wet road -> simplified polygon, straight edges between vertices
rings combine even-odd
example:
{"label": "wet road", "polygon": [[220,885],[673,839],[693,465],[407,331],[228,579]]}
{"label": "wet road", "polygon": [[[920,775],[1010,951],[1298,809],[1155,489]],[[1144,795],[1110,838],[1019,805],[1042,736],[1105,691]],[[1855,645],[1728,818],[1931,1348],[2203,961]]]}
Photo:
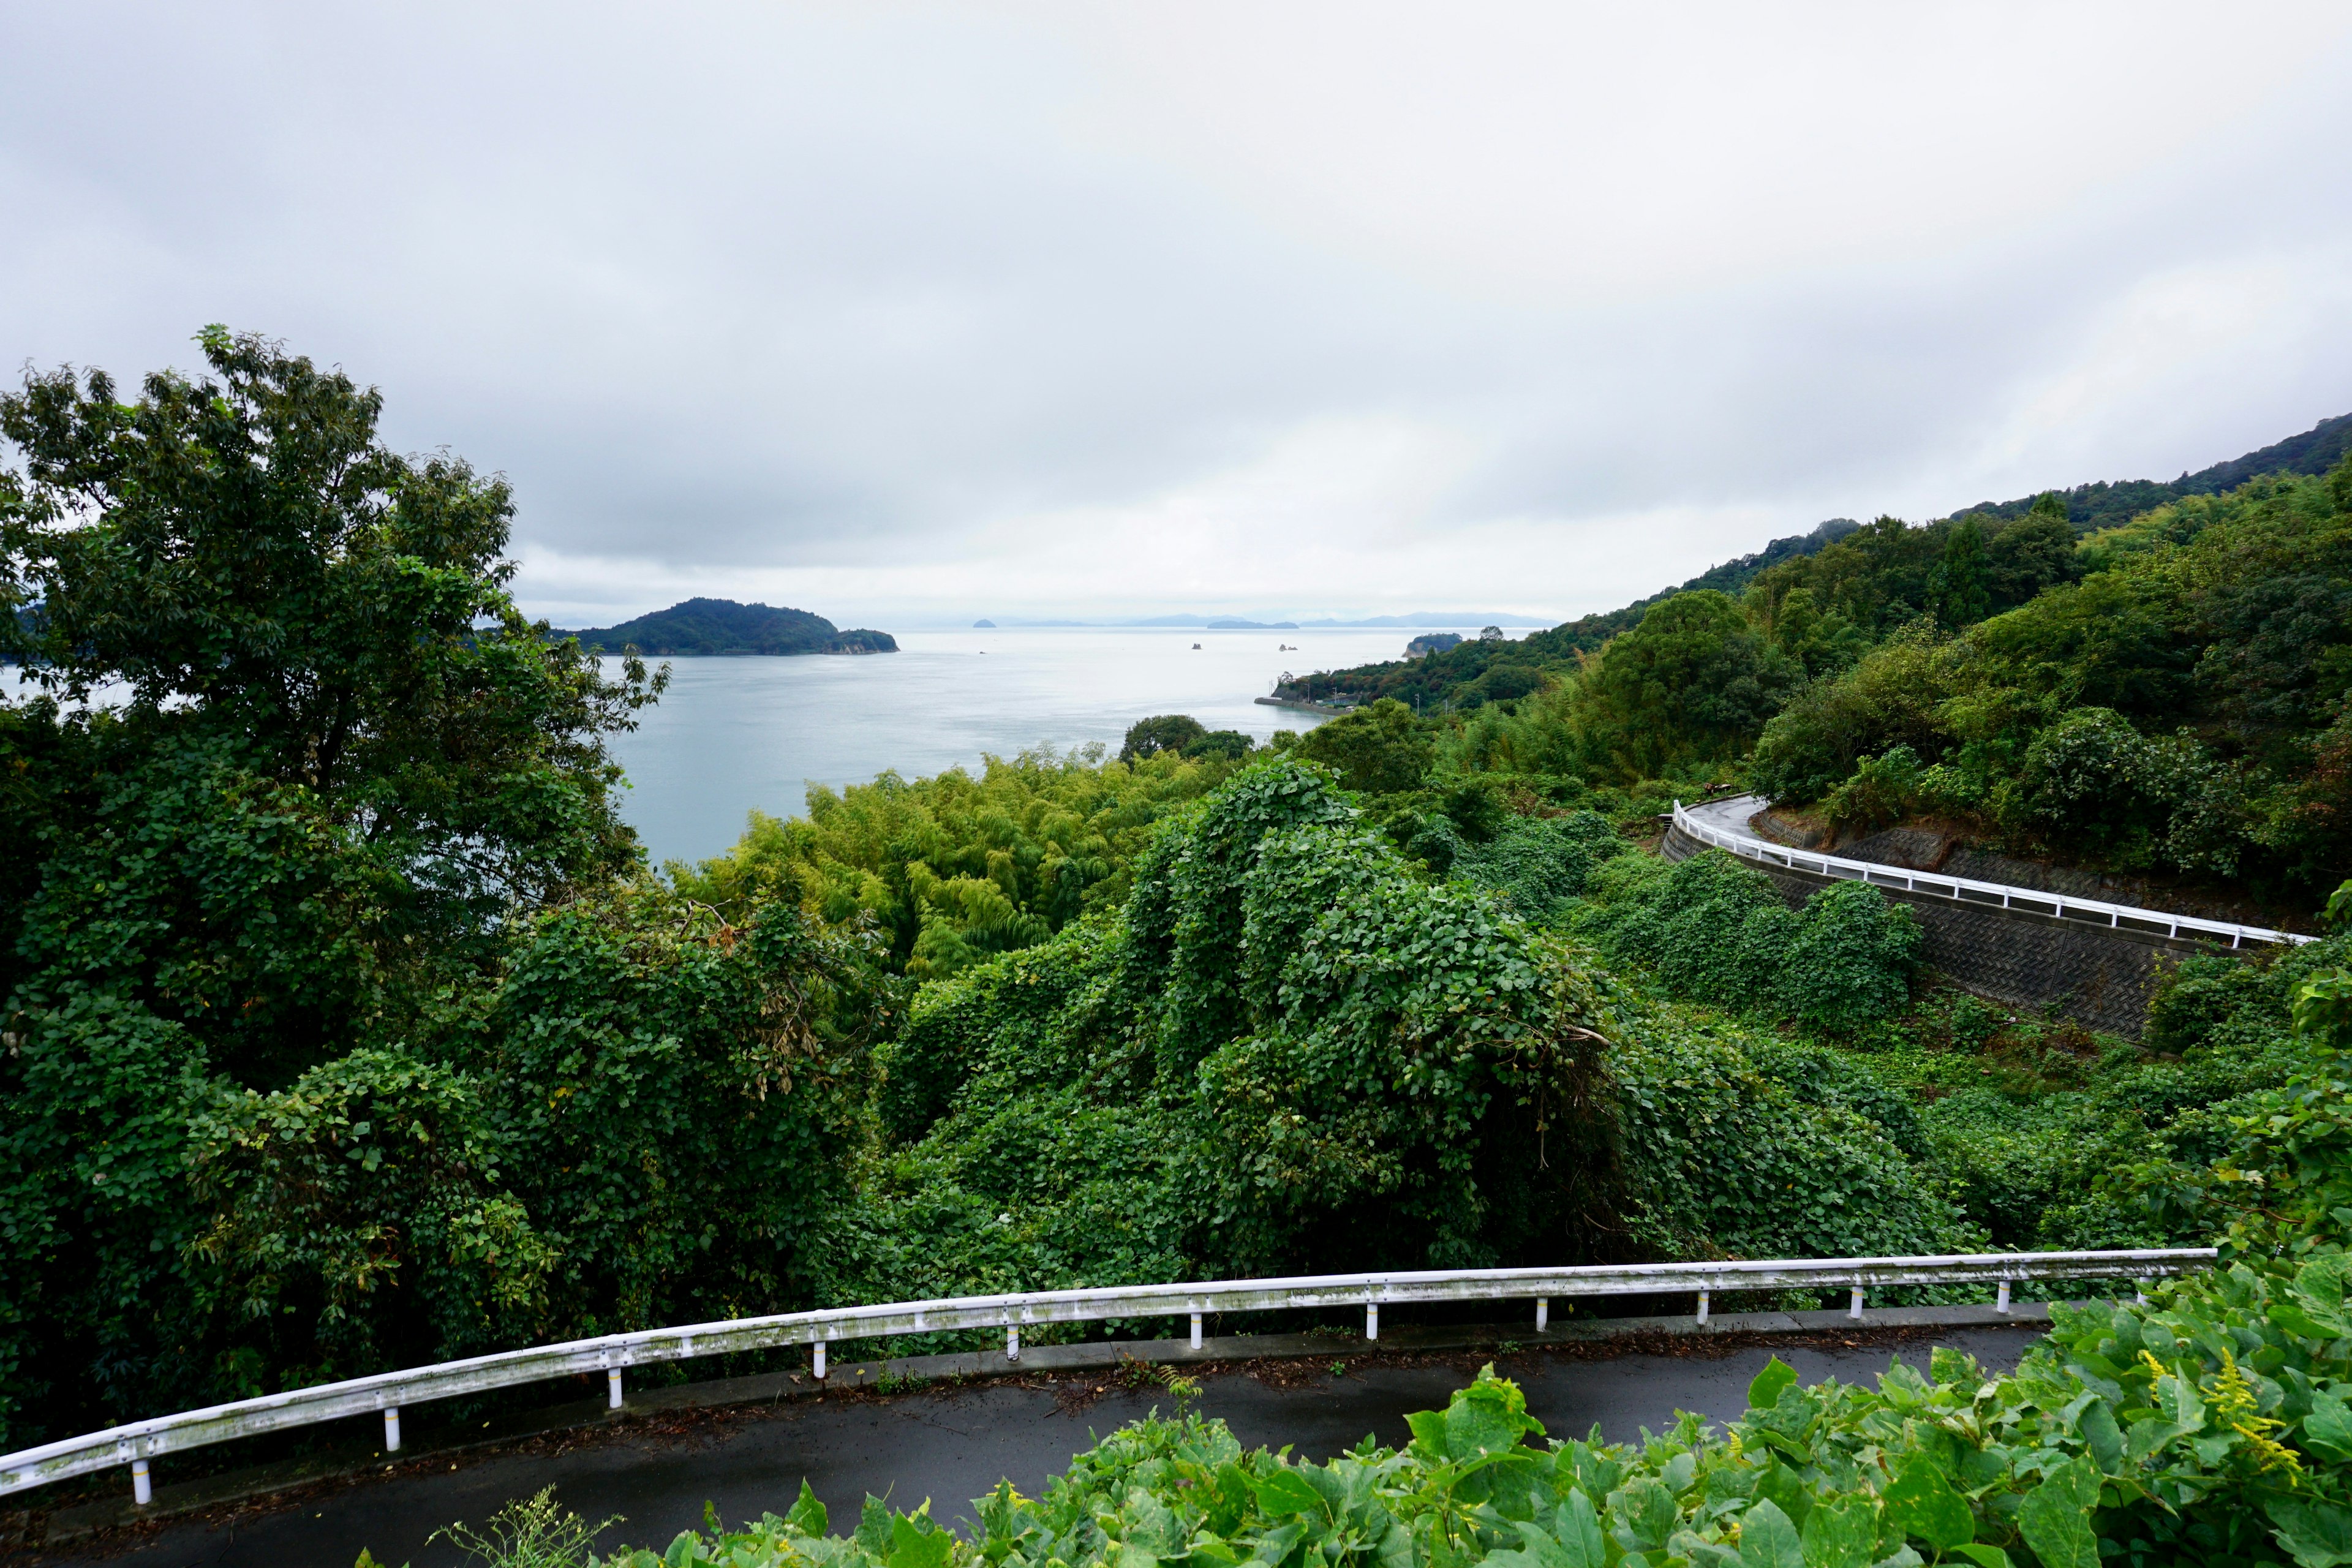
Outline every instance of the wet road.
{"label": "wet road", "polygon": [[[588,1519],[625,1516],[598,1543],[664,1546],[681,1530],[701,1525],[706,1501],[731,1521],[786,1509],[805,1476],[829,1508],[836,1530],[852,1525],[868,1491],[908,1508],[930,1498],[935,1516],[952,1522],[1003,1477],[1031,1496],[1099,1434],[1170,1402],[1165,1394],[1111,1392],[1078,1414],[1064,1414],[1052,1391],[1000,1385],[944,1394],[914,1394],[888,1401],[800,1401],[670,1437],[621,1430],[562,1453],[496,1453],[462,1461],[445,1474],[404,1475],[341,1489],[282,1511],[217,1527],[194,1522],[42,1563],[107,1563],[134,1568],[257,1568],[262,1564],[348,1568],[363,1546],[384,1564],[439,1568],[466,1561],[451,1545],[427,1539],[452,1521],[481,1521],[508,1501],[553,1484],[559,1500]],[[1631,1439],[1668,1424],[1679,1408],[1726,1420],[1743,1410],[1746,1384],[1772,1352],[1758,1348],[1715,1359],[1631,1355],[1601,1362],[1529,1354],[1507,1368],[1526,1388],[1530,1408],[1555,1436],[1581,1436],[1596,1423],[1611,1439]],[[1452,1368],[1378,1366],[1282,1390],[1239,1373],[1205,1378],[1200,1409],[1225,1419],[1244,1445],[1290,1446],[1300,1456],[1324,1459],[1373,1433],[1385,1444],[1402,1446],[1408,1412],[1443,1406],[1464,1375]],[[1899,1349],[1780,1349],[1807,1382],[1829,1375],[1867,1381],[1896,1355],[1925,1370],[1928,1341]],[[2011,1367],[2034,1336],[2024,1329],[1959,1330],[1941,1337],[1997,1369]]]}

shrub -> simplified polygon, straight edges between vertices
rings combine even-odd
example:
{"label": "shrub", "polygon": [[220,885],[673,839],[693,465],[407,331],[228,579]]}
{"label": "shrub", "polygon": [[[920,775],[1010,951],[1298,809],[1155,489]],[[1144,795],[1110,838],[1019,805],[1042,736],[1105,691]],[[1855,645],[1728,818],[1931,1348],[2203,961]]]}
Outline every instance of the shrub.
{"label": "shrub", "polygon": [[1907,1002],[1922,936],[1910,911],[1890,906],[1876,890],[1860,883],[1842,883],[1812,894],[1801,915],[1788,910],[1769,878],[1718,850],[1707,850],[1655,874],[1633,871],[1594,879],[1596,904],[1576,917],[1575,927],[1621,960],[1643,964],[1675,996],[1799,1021],[1834,1032],[1848,1032],[1898,1012]]}
{"label": "shrub", "polygon": [[1832,792],[1823,805],[1822,815],[1843,835],[1866,833],[1898,822],[1916,809],[1923,791],[1923,772],[1917,756],[1909,746],[1896,745],[1876,758],[1864,759],[1851,776]]}
{"label": "shrub", "polygon": [[1909,908],[1890,903],[1877,890],[1861,883],[1846,882],[1819,890],[1808,899],[1781,966],[1778,992],[1783,1010],[1801,1023],[1843,1034],[1900,1012],[1907,1003],[1924,935]]}

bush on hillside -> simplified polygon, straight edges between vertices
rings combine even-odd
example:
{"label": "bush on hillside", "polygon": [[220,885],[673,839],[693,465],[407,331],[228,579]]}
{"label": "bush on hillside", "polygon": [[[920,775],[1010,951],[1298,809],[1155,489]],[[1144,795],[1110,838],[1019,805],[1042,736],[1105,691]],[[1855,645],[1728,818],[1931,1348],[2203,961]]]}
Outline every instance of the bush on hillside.
{"label": "bush on hillside", "polygon": [[1846,1033],[1898,1013],[1907,1004],[1922,937],[1912,914],[1861,883],[1842,884],[1813,893],[1801,913],[1788,910],[1768,877],[1718,850],[1708,850],[1657,872],[1632,869],[1576,918],[1575,928],[1619,960],[1642,964],[1673,996],[1795,1020],[1834,1032]]}

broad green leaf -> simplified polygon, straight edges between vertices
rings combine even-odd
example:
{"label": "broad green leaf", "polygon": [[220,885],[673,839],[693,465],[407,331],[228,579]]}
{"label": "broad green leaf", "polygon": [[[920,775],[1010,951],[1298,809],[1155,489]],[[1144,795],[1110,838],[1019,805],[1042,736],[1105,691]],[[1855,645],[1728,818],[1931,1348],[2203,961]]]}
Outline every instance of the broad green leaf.
{"label": "broad green leaf", "polygon": [[1782,1391],[1798,1382],[1798,1373],[1792,1369],[1775,1355],[1750,1383],[1748,1392],[1748,1404],[1750,1410],[1770,1410],[1777,1403]]}
{"label": "broad green leaf", "polygon": [[1284,1468],[1268,1476],[1252,1479],[1252,1489],[1261,1509],[1271,1518],[1280,1518],[1311,1511],[1320,1515],[1324,1510],[1322,1499],[1314,1487],[1291,1468]]}
{"label": "broad green leaf", "polygon": [[1606,1568],[1606,1543],[1596,1510],[1588,1495],[1580,1488],[1572,1488],[1555,1513],[1556,1538],[1570,1568]]}
{"label": "broad green leaf", "polygon": [[2280,1500],[2265,1504],[2275,1527],[2274,1537],[2302,1568],[2335,1568],[2352,1563],[2352,1510],[2320,1502],[2308,1503]]}
{"label": "broad green leaf", "polygon": [[822,1538],[829,1532],[829,1518],[825,1507],[814,1491],[808,1481],[804,1477],[798,1500],[785,1517],[787,1524],[805,1534]]}
{"label": "broad green leaf", "polygon": [[1519,1446],[1524,1422],[1496,1402],[1483,1399],[1456,1399],[1443,1415],[1448,1455],[1460,1461],[1507,1450]]}
{"label": "broad green leaf", "polygon": [[2090,1524],[2090,1514],[2098,1503],[2101,1479],[2097,1467],[2088,1456],[2081,1456],[2048,1473],[2039,1486],[2023,1499],[2019,1514],[2020,1528],[2035,1552],[2049,1568],[2098,1568],[2097,1541]]}
{"label": "broad green leaf", "polygon": [[[955,1539],[950,1531],[935,1528],[928,1531],[919,1530],[908,1517],[901,1516],[893,1520],[893,1539],[887,1560],[890,1568],[943,1568],[950,1559]],[[1122,1563],[1120,1568],[1149,1568],[1157,1559],[1148,1559],[1145,1564]]]}
{"label": "broad green leaf", "polygon": [[2112,1474],[2120,1470],[2124,1450],[2124,1440],[2111,1406],[2104,1398],[2093,1397],[2076,1418],[2076,1426],[2101,1470]]}
{"label": "broad green leaf", "polygon": [[1879,1533],[1876,1508],[1868,1497],[1849,1497],[1815,1505],[1806,1516],[1801,1534],[1804,1568],[1868,1568],[1874,1557]]}
{"label": "broad green leaf", "polygon": [[1982,1568],[2011,1568],[2011,1560],[2007,1552],[2000,1548],[1990,1545],[1970,1543],[1953,1548],[1955,1553],[1977,1563]]}
{"label": "broad green leaf", "polygon": [[2321,1457],[2338,1463],[2352,1462],[2352,1411],[2336,1394],[2323,1391],[2314,1394],[2312,1411],[2302,1419],[2302,1446]]}
{"label": "broad green leaf", "polygon": [[1415,1441],[1438,1458],[1454,1458],[1447,1444],[1445,1413],[1438,1411],[1417,1411],[1407,1415],[1407,1422]]}
{"label": "broad green leaf", "polygon": [[869,1493],[863,1503],[860,1522],[852,1538],[877,1559],[887,1558],[893,1541],[892,1518],[887,1504]]}
{"label": "broad green leaf", "polygon": [[1923,1455],[1913,1455],[1886,1489],[1883,1500],[1887,1521],[1909,1537],[1918,1538],[1938,1551],[1946,1551],[1974,1539],[1974,1521],[1967,1501],[1954,1491],[1931,1459]]}
{"label": "broad green leaf", "polygon": [[1619,1538],[1631,1550],[1647,1552],[1661,1549],[1676,1525],[1678,1510],[1673,1495],[1656,1480],[1640,1477],[1610,1498],[1612,1515],[1617,1524]]}
{"label": "broad green leaf", "polygon": [[1801,1528],[1813,1505],[1811,1497],[1794,1471],[1775,1458],[1757,1478],[1752,1495],[1760,1500],[1769,1500],[1795,1524]]}
{"label": "broad green leaf", "polygon": [[1768,1498],[1754,1504],[1742,1518],[1738,1553],[1747,1568],[1807,1568],[1797,1528],[1783,1510]]}

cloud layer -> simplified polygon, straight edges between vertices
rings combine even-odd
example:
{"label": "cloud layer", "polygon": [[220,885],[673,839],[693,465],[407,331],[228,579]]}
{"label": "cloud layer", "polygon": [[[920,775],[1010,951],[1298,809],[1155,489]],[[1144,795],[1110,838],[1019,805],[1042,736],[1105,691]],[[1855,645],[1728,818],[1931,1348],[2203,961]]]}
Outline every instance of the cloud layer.
{"label": "cloud layer", "polygon": [[33,2],[0,12],[0,204],[17,219],[0,256],[0,353],[37,363],[189,364],[202,322],[265,330],[384,387],[395,442],[455,449],[516,481],[525,602],[563,622],[609,621],[698,591],[792,603],[866,625],[1051,612],[1409,610],[1441,604],[1562,616],[1611,605],[1828,515],[1929,514],[2043,486],[2200,468],[2352,407],[2351,99],[2352,15],[2339,6],[1590,7],[1337,5],[459,6],[125,5]]}

